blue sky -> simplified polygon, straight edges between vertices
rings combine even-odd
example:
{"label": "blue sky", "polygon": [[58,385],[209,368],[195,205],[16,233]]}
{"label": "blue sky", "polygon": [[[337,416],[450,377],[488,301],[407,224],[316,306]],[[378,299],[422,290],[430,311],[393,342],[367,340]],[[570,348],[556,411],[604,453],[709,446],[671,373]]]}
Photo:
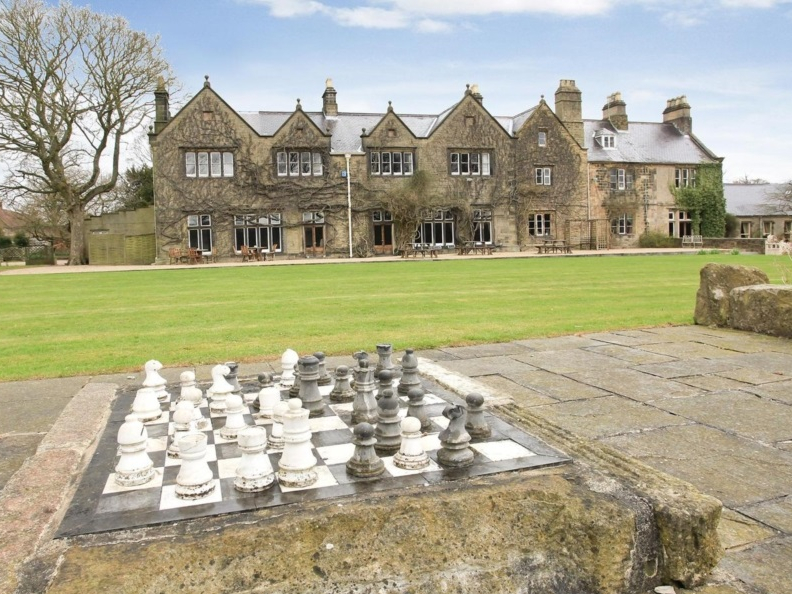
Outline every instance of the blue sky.
{"label": "blue sky", "polygon": [[333,78],[341,111],[383,112],[391,100],[397,113],[439,113],[462,98],[467,83],[478,83],[486,106],[494,115],[513,115],[535,105],[543,94],[551,105],[560,79],[575,79],[583,94],[583,118],[599,118],[608,94],[621,90],[631,121],[661,121],[667,99],[686,94],[692,107],[694,133],[724,161],[726,182],[746,175],[781,183],[792,179],[792,0],[215,0],[210,2],[179,0],[77,0],[72,3],[91,6],[96,11],[126,16],[132,28],[159,35],[162,48],[187,96],[197,92],[208,74],[213,88],[236,110],[293,110],[298,96],[306,110],[319,110],[326,77]]}

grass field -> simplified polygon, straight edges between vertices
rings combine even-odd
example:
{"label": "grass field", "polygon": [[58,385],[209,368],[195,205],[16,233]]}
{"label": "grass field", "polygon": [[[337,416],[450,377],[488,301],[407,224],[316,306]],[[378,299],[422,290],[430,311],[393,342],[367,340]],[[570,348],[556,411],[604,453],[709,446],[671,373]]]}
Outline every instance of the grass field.
{"label": "grass field", "polygon": [[395,350],[465,345],[594,331],[692,323],[700,268],[710,261],[761,267],[774,282],[779,282],[783,258],[740,255],[658,255],[617,257],[491,259],[329,264],[310,266],[259,266],[224,268],[157,269],[148,271],[44,275],[0,275],[0,306],[3,311],[0,338],[0,381],[139,370],[145,361],[154,357],[167,366],[273,359],[289,347],[303,354],[321,350],[329,354],[348,354],[361,349],[372,351],[377,343],[392,342]]}

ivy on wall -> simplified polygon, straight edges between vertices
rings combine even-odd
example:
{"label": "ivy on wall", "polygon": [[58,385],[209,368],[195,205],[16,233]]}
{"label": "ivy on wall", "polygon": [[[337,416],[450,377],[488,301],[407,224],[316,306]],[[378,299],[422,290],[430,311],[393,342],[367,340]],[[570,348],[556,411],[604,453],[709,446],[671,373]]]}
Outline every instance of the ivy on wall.
{"label": "ivy on wall", "polygon": [[726,204],[723,189],[722,163],[708,163],[699,165],[696,172],[696,187],[671,188],[678,207],[692,213],[694,231],[706,237],[724,237],[726,230]]}

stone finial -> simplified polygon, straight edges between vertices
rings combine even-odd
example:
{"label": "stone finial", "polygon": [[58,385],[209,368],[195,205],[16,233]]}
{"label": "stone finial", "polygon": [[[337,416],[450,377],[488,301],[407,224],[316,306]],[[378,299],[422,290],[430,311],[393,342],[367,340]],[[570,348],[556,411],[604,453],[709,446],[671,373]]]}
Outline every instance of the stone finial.
{"label": "stone finial", "polygon": [[296,102],[297,101],[295,109],[298,110],[302,110],[301,102],[300,98],[297,98]]}
{"label": "stone finial", "polygon": [[388,112],[392,112],[393,110],[392,103],[393,102],[389,100],[388,103]]}
{"label": "stone finial", "polygon": [[205,78],[204,85],[202,85],[206,88],[210,88],[209,75],[205,75],[204,78]]}
{"label": "stone finial", "polygon": [[333,88],[333,82],[332,78],[327,78],[326,81],[326,88]]}

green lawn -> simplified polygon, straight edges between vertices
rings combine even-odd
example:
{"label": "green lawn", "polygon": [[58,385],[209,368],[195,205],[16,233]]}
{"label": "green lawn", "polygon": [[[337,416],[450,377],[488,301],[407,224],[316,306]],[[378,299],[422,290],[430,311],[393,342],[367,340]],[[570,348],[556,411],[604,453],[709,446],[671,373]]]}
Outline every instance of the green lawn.
{"label": "green lawn", "polygon": [[151,271],[42,275],[0,275],[0,305],[3,311],[0,338],[0,381],[136,370],[153,357],[167,366],[272,359],[289,347],[302,354],[322,350],[329,354],[348,354],[361,349],[372,351],[377,343],[392,342],[394,349],[454,346],[603,330],[692,323],[700,267],[711,261],[762,267],[774,282],[779,282],[781,267],[790,262],[782,257],[707,255],[500,259],[348,263],[301,266],[259,266],[224,268],[156,269]]}

